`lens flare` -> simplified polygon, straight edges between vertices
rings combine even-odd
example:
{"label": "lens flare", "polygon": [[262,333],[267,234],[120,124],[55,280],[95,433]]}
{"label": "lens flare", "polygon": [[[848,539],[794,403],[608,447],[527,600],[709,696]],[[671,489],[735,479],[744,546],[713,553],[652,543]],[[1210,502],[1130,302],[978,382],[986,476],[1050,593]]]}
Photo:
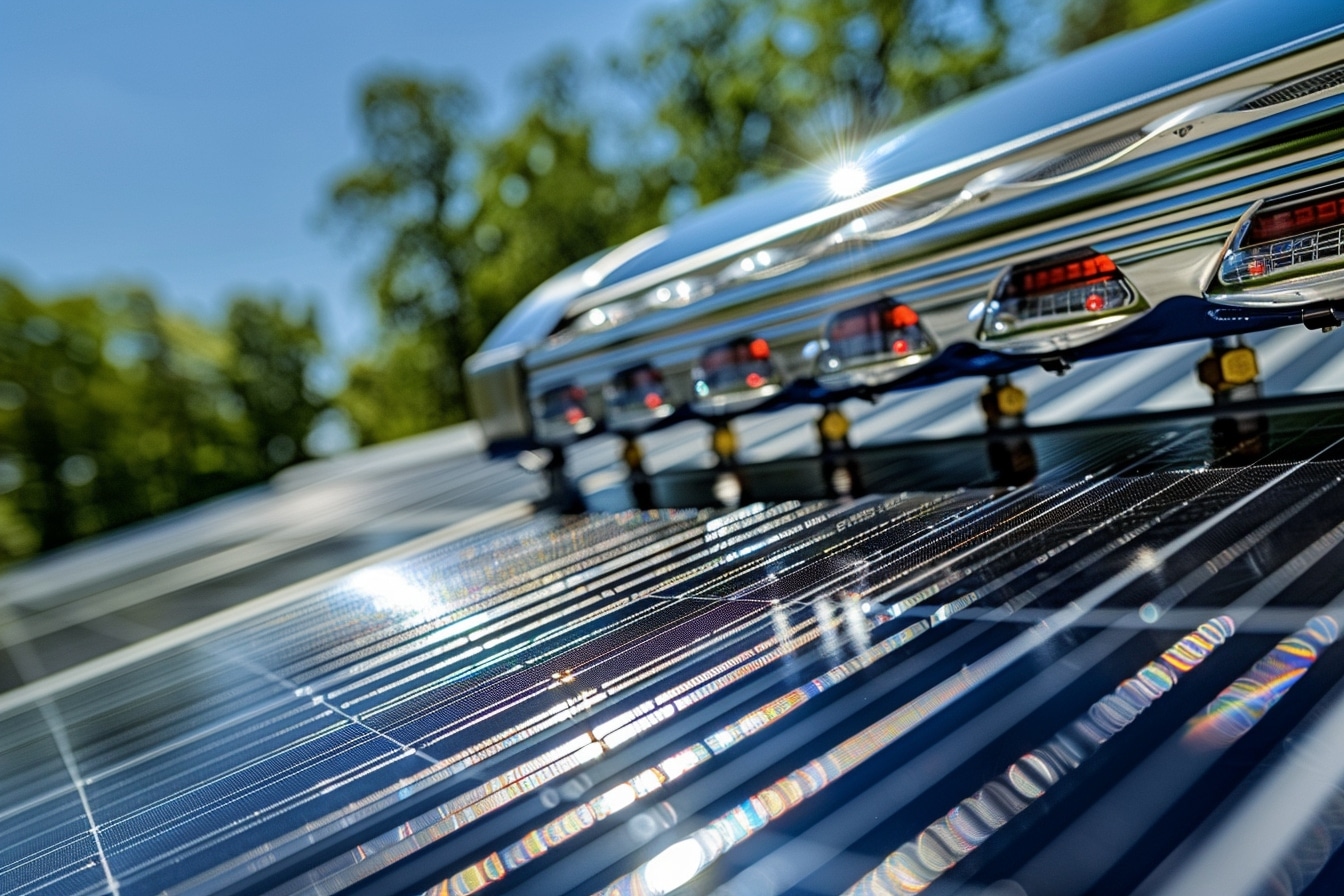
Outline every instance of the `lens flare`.
{"label": "lens flare", "polygon": [[865,169],[858,164],[850,162],[842,165],[830,174],[828,182],[830,189],[837,197],[846,198],[857,195],[863,191],[868,184],[868,175]]}

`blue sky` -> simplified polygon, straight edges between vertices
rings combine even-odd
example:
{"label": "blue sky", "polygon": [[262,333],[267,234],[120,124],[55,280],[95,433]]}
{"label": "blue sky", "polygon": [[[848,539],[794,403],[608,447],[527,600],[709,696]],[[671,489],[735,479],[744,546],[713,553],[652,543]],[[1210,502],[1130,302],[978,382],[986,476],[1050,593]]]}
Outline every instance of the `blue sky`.
{"label": "blue sky", "polygon": [[132,0],[124,3],[71,0],[57,3],[3,3],[0,13],[0,272],[41,293],[123,280],[146,284],[171,305],[210,319],[236,289],[276,292],[318,299],[332,345],[345,353],[361,346],[373,321],[360,281],[368,260],[318,221],[326,189],[334,176],[360,158],[355,113],[358,84],[371,72],[390,67],[468,76],[485,94],[493,122],[508,121],[512,80],[551,47],[569,46],[591,55],[633,37],[645,16],[678,0],[543,0],[333,2]]}

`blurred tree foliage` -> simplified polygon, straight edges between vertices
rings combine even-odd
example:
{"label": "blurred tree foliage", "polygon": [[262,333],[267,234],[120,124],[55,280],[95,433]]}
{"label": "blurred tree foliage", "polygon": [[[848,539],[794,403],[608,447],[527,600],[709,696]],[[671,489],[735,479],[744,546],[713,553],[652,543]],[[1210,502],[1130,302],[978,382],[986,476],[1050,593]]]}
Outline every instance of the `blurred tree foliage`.
{"label": "blurred tree foliage", "polygon": [[545,279],[582,258],[761,179],[841,149],[1057,53],[1170,14],[1195,0],[695,0],[648,19],[635,41],[595,68],[566,53],[553,54],[523,80],[524,112],[505,134],[484,133],[477,116],[480,101],[466,82],[401,73],[377,75],[362,90],[360,112],[368,158],[334,183],[329,204],[334,217],[376,237],[378,260],[369,278],[382,319],[381,336],[371,354],[354,362],[346,391],[338,399],[365,444],[405,435],[468,417],[460,371],[462,363],[509,308]]}
{"label": "blurred tree foliage", "polygon": [[835,151],[983,85],[999,80],[1015,71],[1008,55],[1010,29],[1004,17],[1004,0],[948,0],[936,3],[919,0],[800,0],[770,5],[732,0],[700,0],[693,15],[668,13],[650,20],[637,50],[613,59],[611,68],[641,93],[659,125],[676,139],[671,157],[662,163],[695,203],[711,201],[737,189],[747,174],[774,174]]}
{"label": "blurred tree foliage", "polygon": [[1071,0],[1064,5],[1060,26],[1052,48],[1059,53],[1069,52],[1114,34],[1147,25],[1194,5],[1201,0]]}
{"label": "blurred tree foliage", "polygon": [[323,350],[311,312],[295,317],[279,301],[244,297],[233,299],[224,326],[215,329],[162,312],[151,295],[138,289],[74,295],[38,302],[12,282],[0,280],[0,562],[64,544],[75,538],[160,513],[262,480],[287,464],[306,457],[302,440],[325,401],[306,385],[307,368]]}

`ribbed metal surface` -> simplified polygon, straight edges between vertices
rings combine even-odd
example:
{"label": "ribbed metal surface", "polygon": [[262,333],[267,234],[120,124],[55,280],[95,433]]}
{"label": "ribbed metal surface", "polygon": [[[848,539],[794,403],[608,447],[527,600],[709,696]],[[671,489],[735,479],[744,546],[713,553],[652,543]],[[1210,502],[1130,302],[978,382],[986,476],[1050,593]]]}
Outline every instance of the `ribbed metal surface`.
{"label": "ribbed metal surface", "polygon": [[1141,140],[1144,136],[1142,131],[1134,131],[1081,147],[1049,161],[1021,178],[1021,182],[1038,182],[1063,176],[1096,164],[1116,155]]}
{"label": "ribbed metal surface", "polygon": [[1340,65],[1269,90],[1251,97],[1227,111],[1244,111],[1265,108],[1305,97],[1344,85],[1344,65]]}

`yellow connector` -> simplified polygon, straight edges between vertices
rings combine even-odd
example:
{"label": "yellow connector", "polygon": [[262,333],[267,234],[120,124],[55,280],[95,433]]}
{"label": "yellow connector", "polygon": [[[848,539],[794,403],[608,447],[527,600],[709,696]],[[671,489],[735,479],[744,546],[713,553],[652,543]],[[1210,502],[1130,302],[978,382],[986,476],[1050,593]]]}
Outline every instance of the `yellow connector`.
{"label": "yellow connector", "polygon": [[729,426],[725,423],[714,428],[712,439],[712,447],[715,454],[722,459],[729,459],[733,457],[736,451],[736,438]]}
{"label": "yellow connector", "polygon": [[624,461],[629,469],[633,471],[639,468],[642,463],[642,452],[637,442],[633,437],[625,441],[623,456]]}
{"label": "yellow connector", "polygon": [[847,436],[850,425],[845,415],[835,408],[831,408],[826,411],[818,421],[818,431],[824,441],[828,443],[837,443],[843,441]]}
{"label": "yellow connector", "polygon": [[1004,417],[1019,418],[1024,415],[1027,408],[1027,396],[1024,391],[1010,383],[992,383],[981,393],[981,405],[992,426]]}
{"label": "yellow connector", "polygon": [[1238,346],[1221,351],[1216,350],[1203,358],[1198,364],[1197,373],[1199,380],[1216,393],[1254,382],[1259,374],[1258,363],[1254,350],[1245,346]]}

